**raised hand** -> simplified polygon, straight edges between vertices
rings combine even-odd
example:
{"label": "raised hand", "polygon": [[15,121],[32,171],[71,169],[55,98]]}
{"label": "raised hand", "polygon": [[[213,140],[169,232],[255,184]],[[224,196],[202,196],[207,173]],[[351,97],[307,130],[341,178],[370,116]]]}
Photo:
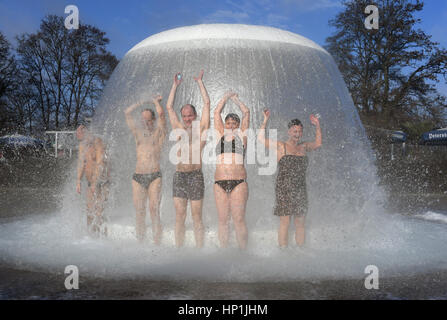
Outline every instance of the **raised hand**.
{"label": "raised hand", "polygon": [[316,126],[319,125],[319,120],[315,115],[311,114],[310,116],[310,120],[312,124]]}
{"label": "raised hand", "polygon": [[79,182],[77,182],[76,188],[76,192],[79,194],[81,194],[81,183]]}
{"label": "raised hand", "polygon": [[239,97],[237,93],[233,93],[235,94],[231,96],[232,101],[236,104],[240,106],[241,104],[241,100],[240,102]]}
{"label": "raised hand", "polygon": [[232,98],[238,95],[236,93],[232,91],[229,91],[225,93],[224,98],[225,99],[227,100],[231,98],[234,99]]}
{"label": "raised hand", "polygon": [[155,105],[156,103],[160,103],[162,100],[163,99],[161,95],[157,95],[153,97],[152,100],[152,101]]}
{"label": "raised hand", "polygon": [[176,75],[175,73],[174,80],[174,84],[177,86],[179,86],[183,80],[181,73],[177,73]]}
{"label": "raised hand", "polygon": [[268,109],[264,109],[263,113],[264,117],[264,121],[267,121],[270,117],[270,111]]}
{"label": "raised hand", "polygon": [[199,77],[194,77],[194,80],[197,81],[202,81],[203,76],[204,74],[204,70],[201,70],[198,76]]}

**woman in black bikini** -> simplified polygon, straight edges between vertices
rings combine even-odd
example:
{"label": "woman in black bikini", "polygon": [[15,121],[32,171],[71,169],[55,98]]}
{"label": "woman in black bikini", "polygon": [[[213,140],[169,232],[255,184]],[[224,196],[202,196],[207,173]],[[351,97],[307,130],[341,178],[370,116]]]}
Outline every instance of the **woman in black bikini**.
{"label": "woman in black bikini", "polygon": [[305,238],[305,217],[307,210],[306,171],[308,162],[306,153],[320,147],[322,143],[321,130],[318,117],[311,115],[310,118],[311,123],[316,126],[316,134],[315,141],[311,142],[300,142],[302,135],[303,127],[299,119],[295,119],[289,122],[288,127],[288,140],[284,142],[271,140],[265,138],[265,130],[270,114],[269,110],[264,110],[264,121],[258,134],[258,140],[268,147],[276,148],[278,164],[278,172],[275,189],[276,193],[276,200],[274,214],[280,217],[280,225],[278,233],[278,242],[280,247],[287,247],[288,243],[288,231],[290,223],[290,217],[294,215],[295,229],[295,238],[297,245],[303,246]]}
{"label": "woman in black bikini", "polygon": [[[237,94],[229,91],[220,101],[214,112],[214,125],[217,132],[217,138],[216,153],[217,155],[214,191],[216,204],[218,211],[218,235],[220,246],[224,248],[228,246],[229,234],[229,219],[231,214],[235,228],[238,244],[241,249],[245,249],[247,244],[248,234],[245,219],[245,210],[248,197],[248,186],[246,180],[247,175],[244,165],[245,152],[247,144],[247,137],[245,133],[249,126],[250,111],[238,98]],[[239,107],[243,115],[242,123],[237,115],[231,113],[226,116],[224,125],[221,117],[221,113],[226,103],[230,98]]]}

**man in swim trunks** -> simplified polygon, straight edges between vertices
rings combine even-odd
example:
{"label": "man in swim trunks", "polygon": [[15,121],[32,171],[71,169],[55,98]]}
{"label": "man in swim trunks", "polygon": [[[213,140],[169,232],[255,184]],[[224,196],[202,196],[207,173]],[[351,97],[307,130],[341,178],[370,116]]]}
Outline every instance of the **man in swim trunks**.
{"label": "man in swim trunks", "polygon": [[135,121],[132,113],[144,103],[137,103],[129,107],[125,111],[126,122],[136,140],[136,154],[137,160],[135,173],[132,178],[133,200],[136,211],[136,236],[139,241],[144,241],[146,234],[146,206],[149,197],[149,207],[152,223],[152,231],[155,244],[159,245],[161,241],[162,231],[159,208],[160,208],[161,195],[162,177],[160,170],[160,157],[163,145],[166,135],[166,123],[165,114],[160,102],[163,98],[159,95],[152,99],[158,115],[157,119],[154,111],[150,109],[145,109],[141,111],[139,121]]}
{"label": "man in swim trunks", "polygon": [[[197,113],[195,107],[190,104],[185,104],[180,110],[182,121],[181,123],[173,107],[177,88],[182,81],[180,73],[175,75],[174,80],[167,103],[167,109],[171,125],[173,129],[183,129],[188,133],[189,139],[188,143],[189,157],[188,161],[184,162],[180,161],[177,165],[173,180],[173,195],[176,214],[175,237],[175,242],[177,247],[183,246],[185,235],[185,222],[187,211],[188,200],[190,201],[194,232],[197,248],[203,247],[204,237],[204,229],[202,219],[202,209],[204,193],[204,181],[202,171],[202,164],[201,155],[206,142],[201,140],[202,133],[210,128],[210,100],[207,92],[202,80],[204,73],[202,69],[198,77],[194,78],[199,87],[204,105],[200,122],[200,132],[198,137],[199,141],[193,141],[192,123],[197,119]],[[200,152],[199,156],[193,154],[194,150]],[[181,149],[176,156],[181,157]],[[195,147],[197,143],[200,143],[200,148]],[[199,163],[193,163],[197,157]]]}
{"label": "man in swim trunks", "polygon": [[80,141],[78,153],[77,172],[77,184],[76,189],[77,193],[81,194],[81,180],[84,175],[88,183],[87,195],[87,225],[89,232],[96,236],[100,234],[107,235],[107,229],[104,222],[103,213],[109,190],[109,172],[106,160],[105,146],[101,138],[96,137],[89,131],[85,125],[80,125],[76,132],[77,139]]}

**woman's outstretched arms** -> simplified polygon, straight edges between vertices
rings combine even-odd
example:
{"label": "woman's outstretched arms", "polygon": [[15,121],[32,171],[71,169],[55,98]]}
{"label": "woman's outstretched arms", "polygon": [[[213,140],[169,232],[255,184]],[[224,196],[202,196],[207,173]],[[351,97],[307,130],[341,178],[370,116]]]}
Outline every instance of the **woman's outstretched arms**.
{"label": "woman's outstretched arms", "polygon": [[235,104],[239,107],[242,113],[241,131],[244,132],[249,128],[250,116],[250,111],[246,105],[242,102],[239,99],[238,95],[236,94],[231,97],[231,98]]}
{"label": "woman's outstretched arms", "polygon": [[316,126],[316,132],[315,141],[306,143],[306,149],[309,151],[311,151],[321,147],[322,143],[322,136],[321,129],[320,125],[319,120],[314,114],[310,115],[310,120],[312,124]]}
{"label": "woman's outstretched arms", "polygon": [[266,139],[265,135],[265,131],[268,121],[270,117],[270,111],[267,109],[263,110],[264,120],[261,126],[257,136],[258,140],[268,148],[270,147],[270,145],[275,143],[277,142],[270,139]]}
{"label": "woman's outstretched arms", "polygon": [[226,103],[231,97],[235,95],[235,93],[231,91],[228,91],[222,98],[219,102],[214,112],[214,126],[220,135],[224,135],[224,124],[222,120],[221,113]]}

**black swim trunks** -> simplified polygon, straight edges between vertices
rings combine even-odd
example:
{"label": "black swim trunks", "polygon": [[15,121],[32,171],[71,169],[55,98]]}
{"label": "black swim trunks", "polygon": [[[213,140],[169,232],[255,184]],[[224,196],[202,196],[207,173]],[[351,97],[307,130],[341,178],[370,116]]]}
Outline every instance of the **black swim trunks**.
{"label": "black swim trunks", "polygon": [[176,171],[173,177],[173,197],[182,198],[192,200],[200,200],[204,198],[204,179],[203,175],[202,170],[195,170],[197,171],[185,172]]}
{"label": "black swim trunks", "polygon": [[[96,187],[98,188],[102,188],[106,187],[110,185],[110,181],[108,179],[104,180],[102,179],[98,179],[96,183]],[[88,187],[91,187],[91,182],[89,181],[87,181],[88,185]]]}
{"label": "black swim trunks", "polygon": [[162,177],[162,175],[160,171],[149,174],[139,174],[135,173],[133,176],[133,180],[140,184],[140,185],[146,189],[148,189],[151,183],[157,179]]}

